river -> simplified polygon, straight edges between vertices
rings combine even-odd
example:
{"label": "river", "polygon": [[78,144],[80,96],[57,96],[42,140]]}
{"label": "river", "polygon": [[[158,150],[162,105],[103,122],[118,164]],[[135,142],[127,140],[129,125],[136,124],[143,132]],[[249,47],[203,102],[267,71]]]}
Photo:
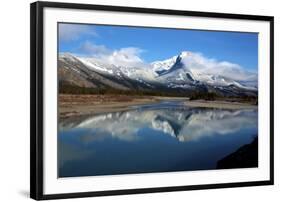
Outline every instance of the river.
{"label": "river", "polygon": [[159,103],[135,106],[126,111],[102,114],[90,116],[81,116],[71,117],[60,121],[58,129],[58,177],[94,176],[101,175],[129,174],[159,172],[189,171],[215,169],[218,161],[236,150],[240,147],[251,142],[258,133],[258,114],[257,109],[223,109],[187,107],[181,101],[173,101],[165,102],[163,101]]}

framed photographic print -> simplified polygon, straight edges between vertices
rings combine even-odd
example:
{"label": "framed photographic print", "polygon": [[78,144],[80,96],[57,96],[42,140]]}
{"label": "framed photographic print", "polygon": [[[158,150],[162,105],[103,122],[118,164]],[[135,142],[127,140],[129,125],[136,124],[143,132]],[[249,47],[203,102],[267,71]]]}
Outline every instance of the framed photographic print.
{"label": "framed photographic print", "polygon": [[273,23],[273,16],[263,16],[155,9],[49,2],[36,2],[31,5],[31,198],[36,200],[66,198],[190,190],[263,185],[273,185]]}

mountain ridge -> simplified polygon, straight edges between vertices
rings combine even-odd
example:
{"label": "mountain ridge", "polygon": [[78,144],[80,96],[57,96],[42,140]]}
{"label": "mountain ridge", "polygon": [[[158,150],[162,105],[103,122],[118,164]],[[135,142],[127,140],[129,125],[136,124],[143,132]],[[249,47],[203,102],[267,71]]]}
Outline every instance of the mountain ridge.
{"label": "mountain ridge", "polygon": [[193,92],[214,92],[223,96],[240,96],[244,95],[251,96],[257,96],[257,89],[254,83],[256,81],[238,81],[219,74],[215,75],[198,71],[192,67],[198,65],[198,61],[197,63],[193,61],[195,57],[193,53],[188,51],[184,51],[177,55],[162,61],[156,61],[149,64],[145,67],[133,67],[110,64],[109,62],[96,58],[79,57],[69,53],[60,53],[58,60],[58,71],[60,83],[65,83],[70,85],[89,88],[102,89],[110,88],[127,91],[131,90],[146,91],[163,91],[183,93],[189,94]]}

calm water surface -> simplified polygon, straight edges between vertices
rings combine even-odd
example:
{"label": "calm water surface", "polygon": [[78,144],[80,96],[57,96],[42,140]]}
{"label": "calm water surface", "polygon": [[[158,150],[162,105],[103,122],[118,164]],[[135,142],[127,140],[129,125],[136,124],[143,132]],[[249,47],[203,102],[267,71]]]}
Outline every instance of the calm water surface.
{"label": "calm water surface", "polygon": [[215,169],[217,161],[238,149],[245,144],[250,143],[257,134],[257,125],[258,117],[256,109],[244,109],[234,110],[203,108],[192,108],[184,106],[181,102],[174,101],[132,107],[131,110],[123,112],[106,113],[98,115],[75,117],[61,120],[59,124],[58,145],[58,163],[59,167],[58,172],[59,177],[88,176],[122,174],[157,172],[180,171]]}

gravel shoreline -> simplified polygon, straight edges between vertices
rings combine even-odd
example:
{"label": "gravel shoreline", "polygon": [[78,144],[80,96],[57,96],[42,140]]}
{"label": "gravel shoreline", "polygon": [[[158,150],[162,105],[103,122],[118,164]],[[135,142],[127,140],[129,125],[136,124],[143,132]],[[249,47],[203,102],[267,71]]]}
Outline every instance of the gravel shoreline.
{"label": "gravel shoreline", "polygon": [[66,118],[71,116],[88,115],[92,115],[111,112],[125,111],[129,110],[132,106],[155,103],[163,101],[182,101],[186,106],[193,107],[215,108],[226,109],[257,109],[257,105],[254,105],[249,103],[245,103],[224,101],[214,101],[196,100],[190,101],[189,98],[175,97],[146,96],[138,96],[116,95],[68,95],[64,94],[59,96],[59,100],[58,104],[59,110],[59,118]]}

